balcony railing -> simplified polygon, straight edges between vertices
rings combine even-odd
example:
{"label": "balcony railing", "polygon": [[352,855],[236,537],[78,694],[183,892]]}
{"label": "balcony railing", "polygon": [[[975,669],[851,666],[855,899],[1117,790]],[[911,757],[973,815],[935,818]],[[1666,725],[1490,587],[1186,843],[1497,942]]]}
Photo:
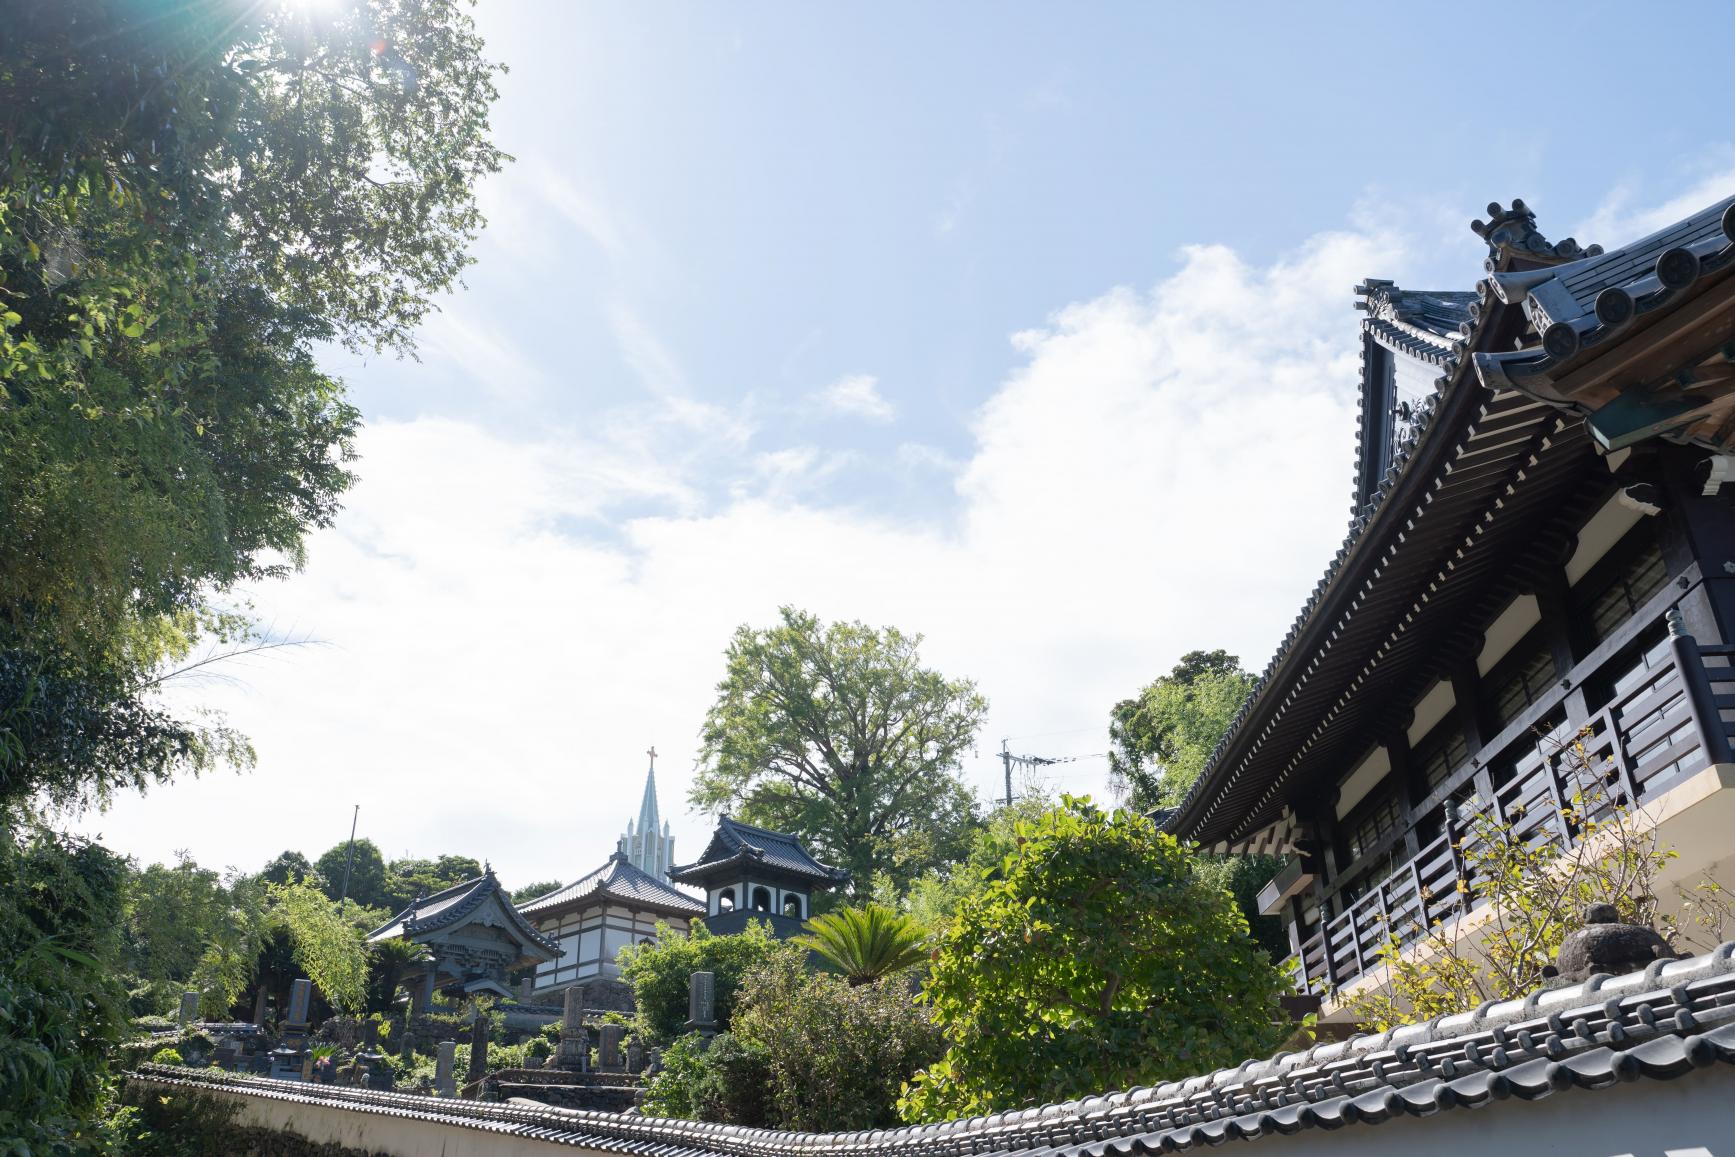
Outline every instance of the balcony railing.
{"label": "balcony railing", "polygon": [[[1589,789],[1609,806],[1630,808],[1654,797],[1681,777],[1709,764],[1729,759],[1731,725],[1722,712],[1735,712],[1735,644],[1700,645],[1675,624],[1667,644],[1651,654],[1652,665],[1640,673],[1626,672],[1628,685],[1583,719],[1561,718],[1567,690],[1607,679],[1646,629],[1652,629],[1682,594],[1672,587],[1639,613],[1617,636],[1578,664],[1561,685],[1562,693],[1525,711],[1477,754],[1497,758],[1489,770],[1493,798],[1478,803],[1517,838],[1571,843],[1577,837],[1565,813],[1575,796]],[[1450,798],[1472,780],[1485,759],[1471,761],[1436,789],[1414,810],[1417,817],[1443,811],[1443,830],[1400,867],[1300,942],[1297,986],[1313,993],[1346,986],[1378,965],[1390,935],[1406,943],[1484,903],[1462,851],[1475,817],[1457,815]]]}

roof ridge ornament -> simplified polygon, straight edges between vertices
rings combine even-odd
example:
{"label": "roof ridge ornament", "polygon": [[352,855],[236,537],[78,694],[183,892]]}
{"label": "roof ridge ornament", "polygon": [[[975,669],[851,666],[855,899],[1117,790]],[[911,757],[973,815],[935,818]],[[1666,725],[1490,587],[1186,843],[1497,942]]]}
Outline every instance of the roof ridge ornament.
{"label": "roof ridge ornament", "polygon": [[1568,237],[1557,243],[1549,243],[1536,227],[1536,213],[1520,198],[1513,198],[1510,208],[1503,208],[1497,200],[1487,206],[1489,221],[1478,219],[1471,222],[1471,229],[1488,244],[1491,253],[1484,265],[1488,273],[1505,272],[1521,266],[1525,268],[1547,267],[1578,259],[1602,255],[1603,249],[1597,244],[1582,248],[1574,238]]}

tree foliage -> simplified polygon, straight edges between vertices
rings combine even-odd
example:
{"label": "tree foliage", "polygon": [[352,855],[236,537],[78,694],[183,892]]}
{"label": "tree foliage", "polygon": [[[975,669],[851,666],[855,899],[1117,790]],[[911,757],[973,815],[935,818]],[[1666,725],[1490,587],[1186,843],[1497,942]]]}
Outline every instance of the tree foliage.
{"label": "tree foliage", "polygon": [[1221,650],[1187,652],[1168,675],[1158,678],[1133,698],[1117,703],[1111,713],[1110,781],[1128,792],[1128,806],[1143,811],[1177,804],[1202,770],[1254,684],[1253,677],[1240,668],[1238,658]]}
{"label": "tree foliage", "polygon": [[770,1075],[766,1057],[760,1048],[745,1045],[731,1033],[724,1031],[708,1042],[696,1032],[679,1038],[664,1051],[660,1071],[646,1084],[643,1110],[648,1116],[724,1123],[756,1128],[767,1127],[772,1119],[770,1104]]}
{"label": "tree foliage", "polygon": [[1010,805],[996,808],[973,833],[968,853],[961,861],[931,868],[915,880],[902,901],[905,912],[931,934],[942,933],[949,927],[958,909],[966,899],[979,892],[987,880],[998,875],[1006,858],[1016,850],[1017,828],[1020,823],[1036,820],[1053,808],[1055,801],[1043,791],[1033,789]]}
{"label": "tree foliage", "polygon": [[900,1105],[907,1120],[929,1120],[985,1112],[1191,1075],[1264,1053],[1278,1041],[1276,998],[1289,987],[1286,978],[1249,937],[1245,920],[1228,895],[1201,882],[1189,850],[1132,811],[1105,813],[1086,800],[1065,797],[1060,807],[1017,828],[1016,849],[980,892],[965,901],[944,938],[923,993],[948,1044],[946,1056],[918,1075]]}
{"label": "tree foliage", "polygon": [[334,901],[342,898],[347,873],[347,898],[367,907],[392,908],[387,889],[387,867],[383,855],[373,841],[364,837],[354,840],[353,851],[348,840],[336,844],[319,856],[314,865],[326,895]]}
{"label": "tree foliage", "polygon": [[924,1066],[937,1060],[944,1051],[940,1035],[926,1008],[913,1000],[913,980],[908,971],[856,986],[833,974],[809,972],[799,956],[773,956],[750,972],[743,982],[731,1031],[741,1045],[765,1059],[770,1123],[779,1128],[809,1131],[855,1130],[897,1125],[900,1089]]}
{"label": "tree foliage", "polygon": [[361,929],[344,917],[318,888],[305,883],[267,885],[268,903],[290,937],[296,963],[330,1003],[344,1012],[360,1012],[367,1001],[368,957]]}
{"label": "tree foliage", "polygon": [[836,968],[850,985],[860,986],[913,967],[926,960],[924,928],[916,919],[871,901],[862,907],[843,908],[811,919],[804,924],[804,933],[793,942],[818,954]]}
{"label": "tree foliage", "polygon": [[211,626],[213,593],[297,565],[305,532],[329,522],[347,485],[357,413],[313,358],[318,342],[403,350],[436,295],[454,284],[479,225],[472,186],[503,161],[486,136],[495,75],[468,16],[451,0],[360,0],[336,7],[221,0],[166,6],[141,0],[25,0],[8,8],[0,61],[0,135],[8,152],[0,189],[0,548],[0,799],[46,792],[53,803],[81,804],[249,754],[232,732],[168,714],[151,695],[162,664],[185,654],[190,634]]}
{"label": "tree foliage", "polygon": [[685,1034],[689,1008],[689,978],[693,972],[709,971],[714,974],[714,1007],[719,1029],[729,1029],[740,985],[745,974],[769,959],[782,955],[805,956],[804,951],[776,939],[765,921],[750,921],[741,934],[713,936],[701,921],[693,921],[689,935],[683,937],[660,923],[653,943],[626,946],[619,955],[623,979],[633,986],[639,1030],[652,1042],[667,1043]]}
{"label": "tree foliage", "polygon": [[80,1152],[104,1108],[111,1045],[125,1028],[125,997],[112,964],[119,952],[124,862],[98,845],[64,836],[27,820],[0,825],[0,997],[0,1140],[9,1152],[42,1153]]}
{"label": "tree foliage", "polygon": [[825,624],[811,614],[784,606],[777,624],[767,629],[739,627],[726,652],[726,673],[704,724],[702,763],[689,796],[695,807],[712,812],[730,811],[748,822],[799,834],[822,860],[848,868],[856,896],[866,897],[877,874],[888,875],[900,890],[924,868],[962,855],[974,818],[975,800],[958,773],[962,754],[974,739],[986,711],[986,702],[968,680],[950,680],[919,664],[920,637],[854,622]]}
{"label": "tree foliage", "polygon": [[522,904],[557,890],[563,885],[559,879],[551,879],[532,883],[516,889],[511,892],[511,898],[514,904]]}

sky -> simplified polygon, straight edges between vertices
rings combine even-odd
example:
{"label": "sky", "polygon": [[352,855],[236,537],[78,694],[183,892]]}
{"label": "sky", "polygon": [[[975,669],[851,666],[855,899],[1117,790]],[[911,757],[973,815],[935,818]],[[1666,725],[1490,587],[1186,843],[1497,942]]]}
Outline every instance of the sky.
{"label": "sky", "polygon": [[1616,246],[1735,191],[1727,77],[1688,55],[1735,24],[1722,4],[1387,5],[580,3],[484,0],[475,11],[492,57],[506,63],[495,138],[516,160],[479,192],[489,220],[462,288],[421,328],[419,361],[325,355],[366,416],[356,485],[335,525],[311,536],[302,572],[243,593],[268,632],[307,642],[233,663],[170,691],[177,708],[220,711],[255,743],[258,764],[126,797],[75,825],[147,864],[185,850],[207,866],[255,870],[286,847],[316,856],[357,829],[390,856],[464,854],[490,861],[509,886],[576,877],[602,864],[638,804],[651,745],[679,862],[695,857],[710,829],[684,798],[729,637],[740,624],[770,625],[780,604],[921,634],[926,664],[978,684],[991,712],[961,771],[986,799],[1001,790],[998,751],[1079,759],[1049,768],[1048,788],[1104,797],[1107,713],[1191,649],[1225,647],[1261,670],[1344,535],[1349,514],[1358,341],[1352,286],[1371,275],[1414,288],[1472,289],[1486,251],[1467,225],[1492,200],[1526,199],[1547,237]]}

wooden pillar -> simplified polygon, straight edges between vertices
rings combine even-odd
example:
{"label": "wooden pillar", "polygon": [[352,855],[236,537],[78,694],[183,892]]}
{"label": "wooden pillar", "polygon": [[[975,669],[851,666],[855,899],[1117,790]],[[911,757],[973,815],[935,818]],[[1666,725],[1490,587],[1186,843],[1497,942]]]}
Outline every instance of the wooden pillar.
{"label": "wooden pillar", "polygon": [[1488,760],[1495,753],[1482,750],[1484,745],[1491,737],[1480,701],[1480,678],[1474,653],[1453,669],[1451,680],[1454,696],[1456,717],[1464,733],[1467,750],[1476,769],[1473,778],[1476,794],[1487,803],[1492,804],[1494,794]]}

